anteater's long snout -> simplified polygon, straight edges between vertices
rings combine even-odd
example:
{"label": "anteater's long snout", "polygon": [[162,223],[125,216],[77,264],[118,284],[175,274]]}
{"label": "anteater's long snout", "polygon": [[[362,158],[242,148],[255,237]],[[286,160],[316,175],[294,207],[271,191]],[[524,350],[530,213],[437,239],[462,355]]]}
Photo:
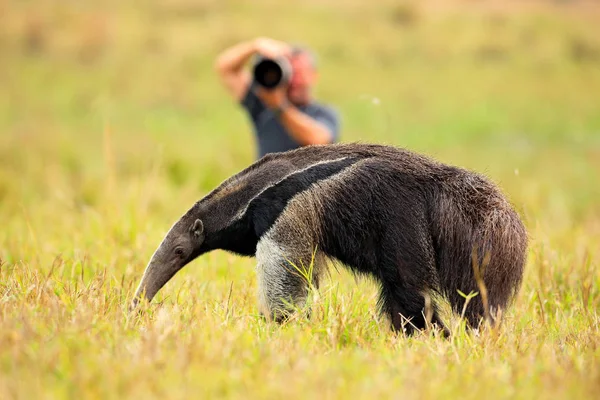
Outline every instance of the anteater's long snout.
{"label": "anteater's long snout", "polygon": [[164,283],[161,285],[159,285],[158,280],[156,276],[156,270],[160,268],[151,261],[148,265],[143,275],[136,291],[134,297],[130,306],[130,311],[137,307],[138,304],[145,299],[150,302]]}
{"label": "anteater's long snout", "polygon": [[178,270],[177,266],[163,260],[161,249],[160,246],[148,264],[145,270],[130,306],[130,310],[136,308],[139,303],[145,299],[150,302],[161,288],[169,281]]}

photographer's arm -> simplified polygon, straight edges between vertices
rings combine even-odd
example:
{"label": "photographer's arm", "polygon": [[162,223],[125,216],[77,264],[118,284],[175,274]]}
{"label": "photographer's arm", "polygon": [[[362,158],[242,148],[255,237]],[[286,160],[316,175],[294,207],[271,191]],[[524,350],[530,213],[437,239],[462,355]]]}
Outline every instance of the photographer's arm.
{"label": "photographer's arm", "polygon": [[288,101],[286,95],[285,88],[279,88],[271,91],[258,88],[258,95],[265,104],[268,107],[278,114],[278,119],[294,139],[303,146],[307,145],[328,144],[333,142],[337,133],[337,123],[334,118],[324,115],[317,119],[303,113]]}
{"label": "photographer's arm", "polygon": [[290,105],[283,108],[280,114],[279,119],[282,124],[298,143],[302,145],[307,145],[328,144],[333,142],[334,136],[333,127],[329,126],[325,123],[312,118]]}
{"label": "photographer's arm", "polygon": [[251,79],[250,73],[243,68],[245,64],[252,55],[256,53],[256,46],[255,41],[244,42],[227,49],[218,56],[215,64],[215,68],[224,84],[236,100],[240,101],[245,94],[250,83]]}

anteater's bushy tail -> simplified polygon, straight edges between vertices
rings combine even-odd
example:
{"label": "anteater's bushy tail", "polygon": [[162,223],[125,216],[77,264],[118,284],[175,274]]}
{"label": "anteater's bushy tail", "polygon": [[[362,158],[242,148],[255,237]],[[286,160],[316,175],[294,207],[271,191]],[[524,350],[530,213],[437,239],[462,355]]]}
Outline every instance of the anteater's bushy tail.
{"label": "anteater's bushy tail", "polygon": [[[434,197],[432,220],[434,224],[432,233],[437,257],[436,261],[439,279],[440,290],[449,301],[454,312],[464,314],[471,327],[477,327],[483,317],[488,316],[491,322],[495,321],[507,307],[520,288],[524,270],[528,242],[527,233],[519,216],[494,185],[476,174],[462,183],[456,179]],[[465,309],[465,298],[460,292],[466,295],[479,293],[470,299]]]}

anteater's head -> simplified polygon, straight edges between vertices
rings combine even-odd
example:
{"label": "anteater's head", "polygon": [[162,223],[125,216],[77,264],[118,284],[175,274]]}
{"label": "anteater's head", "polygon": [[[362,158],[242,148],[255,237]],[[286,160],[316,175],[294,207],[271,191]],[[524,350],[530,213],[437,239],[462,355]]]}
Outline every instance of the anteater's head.
{"label": "anteater's head", "polygon": [[173,225],[153,255],[144,273],[132,304],[132,308],[136,306],[139,301],[145,297],[149,302],[163,286],[181,269],[201,254],[202,245],[205,239],[205,232],[204,227],[195,206]]}

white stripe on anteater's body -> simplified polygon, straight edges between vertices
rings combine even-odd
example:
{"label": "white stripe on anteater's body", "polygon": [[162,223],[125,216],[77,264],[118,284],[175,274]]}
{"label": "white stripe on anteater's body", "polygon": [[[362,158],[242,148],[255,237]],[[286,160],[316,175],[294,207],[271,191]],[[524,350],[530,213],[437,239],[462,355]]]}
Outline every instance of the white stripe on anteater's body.
{"label": "white stripe on anteater's body", "polygon": [[[259,307],[262,313],[268,317],[280,318],[285,316],[289,305],[302,306],[305,302],[309,287],[308,278],[313,287],[317,288],[326,267],[327,255],[322,249],[325,245],[321,228],[327,207],[325,202],[344,192],[344,184],[364,161],[359,161],[324,179],[315,182],[304,191],[299,192],[290,199],[273,224],[258,242],[256,254],[257,262]],[[312,276],[307,276],[312,268]]]}
{"label": "white stripe on anteater's body", "polygon": [[[471,263],[474,250],[480,264],[487,252],[489,262],[482,276],[488,295],[488,304],[492,310],[504,309],[520,287],[527,249],[527,234],[519,217],[495,185],[476,173],[444,164],[405,150],[387,146],[351,144],[310,146],[284,153],[269,155],[226,181],[190,209],[171,229],[149,263],[136,298],[145,290],[148,300],[181,268],[199,255],[215,249],[221,249],[257,258],[260,309],[269,316],[277,316],[285,301],[301,304],[306,298],[306,286],[288,263],[308,266],[316,248],[315,282],[323,272],[325,258],[336,260],[355,273],[372,277],[381,284],[380,307],[389,316],[395,329],[402,329],[403,317],[412,319],[412,325],[421,329],[427,324],[423,316],[425,304],[424,292],[436,291],[448,299],[454,311],[461,313],[465,301],[459,294],[479,291]],[[465,315],[474,326],[484,314],[485,303],[477,297],[470,302]],[[432,321],[443,325],[433,308]]]}

